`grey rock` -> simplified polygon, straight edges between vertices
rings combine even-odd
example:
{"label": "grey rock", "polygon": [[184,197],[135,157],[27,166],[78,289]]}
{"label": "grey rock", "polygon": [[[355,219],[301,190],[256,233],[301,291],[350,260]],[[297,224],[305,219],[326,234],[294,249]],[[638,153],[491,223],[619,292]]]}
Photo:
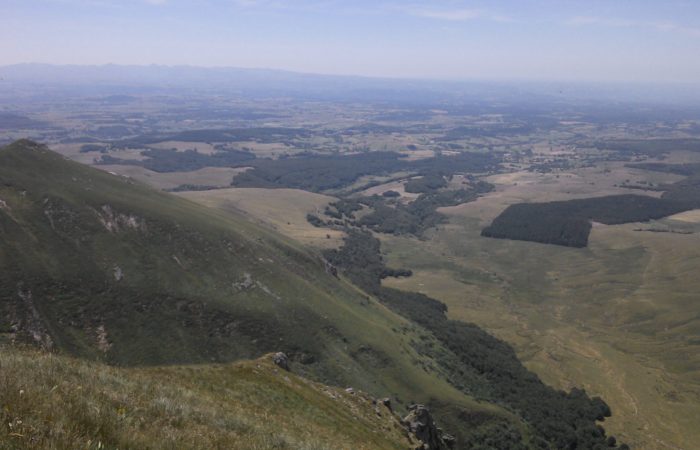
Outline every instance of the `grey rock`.
{"label": "grey rock", "polygon": [[386,407],[389,411],[393,411],[391,403],[391,399],[387,397],[380,400],[379,401],[380,403]]}
{"label": "grey rock", "polygon": [[279,367],[287,371],[290,371],[289,364],[289,360],[286,354],[282,352],[278,352],[273,355],[272,358],[273,363]]}
{"label": "grey rock", "polygon": [[121,281],[124,277],[123,270],[117,265],[115,265],[113,269],[113,272],[114,278],[117,282]]}
{"label": "grey rock", "polygon": [[423,443],[418,447],[414,450],[447,450],[455,447],[455,438],[442,432],[436,425],[428,408],[423,405],[409,405],[409,413],[403,420],[407,427],[409,432]]}
{"label": "grey rock", "polygon": [[442,435],[442,439],[447,449],[454,449],[456,444],[456,438],[453,436],[445,433]]}
{"label": "grey rock", "polygon": [[338,278],[338,269],[332,264],[328,261],[324,259],[324,264],[326,273],[336,278]]}

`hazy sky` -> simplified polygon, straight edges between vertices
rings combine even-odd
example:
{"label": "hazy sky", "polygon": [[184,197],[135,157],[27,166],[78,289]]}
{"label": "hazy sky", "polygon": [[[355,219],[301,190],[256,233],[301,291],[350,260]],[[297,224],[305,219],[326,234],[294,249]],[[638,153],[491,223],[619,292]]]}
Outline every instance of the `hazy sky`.
{"label": "hazy sky", "polygon": [[442,0],[428,1],[352,0],[0,0],[0,65],[27,62],[70,64],[153,64],[279,68],[305,72],[452,79],[536,79],[573,80],[685,81],[700,82],[700,0],[526,0],[480,1]]}

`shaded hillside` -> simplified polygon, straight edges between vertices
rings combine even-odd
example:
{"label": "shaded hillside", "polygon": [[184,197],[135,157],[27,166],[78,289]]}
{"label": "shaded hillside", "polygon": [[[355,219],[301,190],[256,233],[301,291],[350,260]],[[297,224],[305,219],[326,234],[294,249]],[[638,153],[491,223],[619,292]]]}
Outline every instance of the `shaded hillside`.
{"label": "shaded hillside", "polygon": [[1,330],[17,340],[23,339],[81,356],[123,365],[143,365],[224,361],[253,357],[271,351],[285,351],[296,361],[305,360],[307,367],[340,382],[350,371],[366,372],[359,363],[348,354],[361,346],[385,346],[380,351],[387,354],[400,347],[405,337],[390,330],[406,324],[350,286],[325,272],[321,258],[239,216],[217,212],[188,201],[67,160],[39,145],[23,141],[0,150],[0,259]]}
{"label": "shaded hillside", "polygon": [[307,352],[319,358],[324,351],[317,343],[331,340],[313,338],[307,331],[320,334],[332,324],[321,316],[325,307],[338,308],[359,299],[347,289],[339,289],[337,298],[330,298],[325,286],[339,284],[321,270],[322,264],[313,256],[293,248],[242,220],[234,221],[183,200],[68,161],[34,144],[18,143],[0,152],[0,195],[4,206],[0,213],[2,284],[4,329],[16,329],[16,335],[26,335],[75,354],[127,365],[235,360],[278,349],[294,354]]}
{"label": "shaded hillside", "polygon": [[689,203],[666,199],[658,199],[653,197],[633,195],[616,195],[611,196],[540,203],[527,203],[511,205],[507,208],[487,227],[483,229],[481,235],[487,237],[520,240],[574,247],[587,247],[592,221],[610,225],[634,222],[643,222],[672,215],[692,208]]}
{"label": "shaded hillside", "polygon": [[[327,383],[361,389],[377,396],[391,396],[399,409],[411,402],[432,402],[440,406],[443,415],[461,415],[466,418],[455,423],[470,435],[488,436],[499,431],[491,424],[505,424],[520,431],[527,443],[528,425],[501,407],[476,401],[452,386],[430,355],[419,352],[412,343],[430,338],[427,330],[392,312],[354,286],[333,276],[319,256],[230,212],[223,213],[68,160],[30,141],[21,141],[0,150],[0,338],[13,342],[27,341],[54,351],[125,366],[144,366],[222,362],[253,358],[275,350],[289,354],[295,371]],[[471,448],[472,443],[463,439],[457,448]]]}

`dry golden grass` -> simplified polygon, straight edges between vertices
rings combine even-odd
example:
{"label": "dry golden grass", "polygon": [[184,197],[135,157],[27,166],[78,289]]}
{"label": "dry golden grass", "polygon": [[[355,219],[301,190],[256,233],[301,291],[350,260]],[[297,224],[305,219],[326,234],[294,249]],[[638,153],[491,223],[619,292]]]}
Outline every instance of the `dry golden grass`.
{"label": "dry golden grass", "polygon": [[363,450],[408,448],[411,444],[397,418],[384,406],[375,407],[367,395],[360,393],[350,394],[341,389],[314,383],[278,368],[266,357],[256,361],[222,365],[171,367],[144,369],[121,369],[33,351],[2,347],[0,353],[0,449],[288,449],[311,450],[334,449]]}
{"label": "dry golden grass", "polygon": [[670,220],[683,222],[694,223],[700,223],[700,210],[691,210],[671,216],[668,219]]}
{"label": "dry golden grass", "polygon": [[[479,231],[509,204],[524,201],[540,201],[634,192],[613,187],[615,183],[643,179],[643,173],[618,166],[605,173],[591,169],[556,175],[520,173],[492,177],[490,181],[499,183],[496,191],[472,203],[440,210],[450,215],[450,222],[432,233],[431,239],[422,241],[400,237],[383,237],[383,246],[390,266],[412,268],[415,276],[402,279],[385,279],[386,284],[404,289],[421,291],[447,303],[450,317],[476,323],[514,345],[524,363],[550,384],[563,388],[582,386],[593,394],[602,396],[613,408],[613,417],[606,421],[606,430],[639,449],[693,448],[700,439],[696,418],[700,416],[700,323],[697,318],[697,293],[700,289],[696,263],[700,260],[700,216],[694,211],[652,223],[594,227],[587,249],[576,249],[526,242],[480,238]],[[665,229],[695,234],[645,232],[638,229]],[[668,175],[650,173],[648,181],[661,182]]]}
{"label": "dry golden grass", "polygon": [[199,153],[206,154],[211,154],[217,152],[213,144],[202,142],[194,142],[172,141],[165,141],[154,144],[150,144],[149,147],[161,149],[165,149],[169,150],[173,148],[181,152],[192,149],[196,149]]}
{"label": "dry golden grass", "polygon": [[283,143],[264,143],[252,141],[235,142],[235,148],[245,148],[249,149],[259,158],[277,158],[283,155],[287,155],[304,152],[302,150]]}
{"label": "dry golden grass", "polygon": [[186,192],[178,193],[183,197],[209,207],[243,213],[271,227],[277,231],[304,244],[319,248],[337,247],[341,244],[343,235],[341,231],[314,227],[307,220],[306,216],[310,213],[323,217],[323,210],[327,204],[336,200],[334,197],[293,189],[233,188],[208,191]]}
{"label": "dry golden grass", "polygon": [[224,187],[229,186],[233,177],[237,174],[247,170],[247,168],[224,168],[210,167],[188,172],[177,172],[163,173],[155,172],[139,166],[123,165],[99,165],[95,167],[105,171],[110,172],[129,177],[158,189],[165,190],[174,188],[184,184],[205,186]]}
{"label": "dry golden grass", "polygon": [[402,201],[409,202],[417,198],[421,194],[417,193],[410,193],[406,192],[404,186],[405,180],[401,180],[383,184],[369,188],[361,192],[361,195],[368,196],[376,195],[380,195],[387,191],[395,191],[399,193]]}

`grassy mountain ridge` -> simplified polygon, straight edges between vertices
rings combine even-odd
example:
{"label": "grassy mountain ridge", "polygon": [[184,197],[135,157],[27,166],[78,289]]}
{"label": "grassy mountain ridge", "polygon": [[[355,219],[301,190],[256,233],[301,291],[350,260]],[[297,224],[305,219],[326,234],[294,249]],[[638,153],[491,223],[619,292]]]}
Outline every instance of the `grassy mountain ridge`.
{"label": "grassy mountain ridge", "polygon": [[[296,276],[297,280],[314,281],[313,266],[318,264],[309,254],[294,252],[294,260],[279,257],[286,249],[242,220],[233,224],[190,204],[154,192],[123,179],[102,174],[67,161],[40,148],[25,146],[12,148],[2,153],[2,197],[6,205],[2,218],[3,232],[12,238],[4,240],[5,267],[19,277],[16,288],[8,287],[7,291],[17,291],[20,298],[34,297],[32,303],[39,313],[52,314],[50,306],[36,299],[41,295],[49,295],[60,301],[63,310],[69,303],[82,312],[76,317],[56,317],[74,329],[71,336],[53,328],[51,335],[60,340],[59,347],[68,347],[78,354],[89,351],[78,325],[99,326],[100,317],[110,310],[86,310],[90,305],[72,304],[83,297],[96,296],[118,303],[129,297],[130,303],[120,305],[120,315],[141,313],[145,320],[156,306],[172,309],[171,313],[200,314],[200,326],[209,320],[202,312],[204,302],[225,315],[227,305],[211,291],[223,291],[250,301],[238,305],[246,310],[248,319],[237,324],[232,334],[254,333],[259,338],[268,335],[254,329],[261,322],[279,322],[267,301],[252,302],[261,298],[284,302],[263,279],[277,272],[276,281],[292,277],[286,273],[295,271],[307,278]],[[116,345],[104,354],[108,361],[122,364],[159,363],[226,358],[223,354],[184,353],[181,346],[172,354],[157,341],[155,352],[149,355],[120,354]],[[139,328],[126,323],[114,328],[116,333],[123,327]],[[145,339],[133,339],[142,347]],[[183,327],[197,327],[197,322]],[[83,295],[70,295],[81,290]],[[203,293],[213,294],[205,299]]]}
{"label": "grassy mountain ridge", "polygon": [[[249,223],[151,189],[62,159],[38,145],[19,143],[0,151],[0,196],[6,206],[1,210],[2,229],[3,305],[13,304],[17,315],[24,309],[41,317],[42,330],[53,338],[55,347],[117,364],[144,365],[238,359],[281,348],[293,355],[305,351],[319,359],[325,351],[333,355],[357,344],[349,339],[356,321],[374,317],[363,324],[370,337],[384,320],[397,327],[407,325],[361,295],[353,286],[347,285],[324,273],[321,260],[278,236]],[[101,351],[96,331],[104,324],[106,344]],[[201,334],[207,336],[202,343],[189,344]],[[126,316],[129,321],[108,324]],[[176,327],[175,332],[159,322]],[[375,307],[374,315],[364,312]]]}
{"label": "grassy mountain ridge", "polygon": [[32,342],[57,351],[116,365],[139,366],[225,362],[255,358],[267,352],[282,350],[289,354],[295,371],[327,383],[358,388],[378,396],[392,396],[400,406],[413,401],[428,402],[463,416],[458,422],[468,435],[492,423],[510,423],[527,437],[529,429],[518,417],[500,407],[475,401],[449,384],[429,355],[416,351],[416,342],[439,344],[419,326],[395,314],[356,287],[327,273],[319,256],[230,212],[224,214],[128,180],[71,162],[37,144],[21,140],[0,150],[0,340]]}
{"label": "grassy mountain ridge", "polygon": [[128,369],[25,349],[3,347],[0,353],[0,419],[0,446],[4,449],[46,448],[65,449],[85,448],[154,449],[185,448],[198,449],[229,448],[261,449],[266,448],[315,450],[332,449],[398,450],[418,445],[416,440],[408,435],[396,416],[381,403],[375,404],[369,396],[360,392],[351,393],[310,381],[276,367],[268,355],[257,360],[229,364]]}

